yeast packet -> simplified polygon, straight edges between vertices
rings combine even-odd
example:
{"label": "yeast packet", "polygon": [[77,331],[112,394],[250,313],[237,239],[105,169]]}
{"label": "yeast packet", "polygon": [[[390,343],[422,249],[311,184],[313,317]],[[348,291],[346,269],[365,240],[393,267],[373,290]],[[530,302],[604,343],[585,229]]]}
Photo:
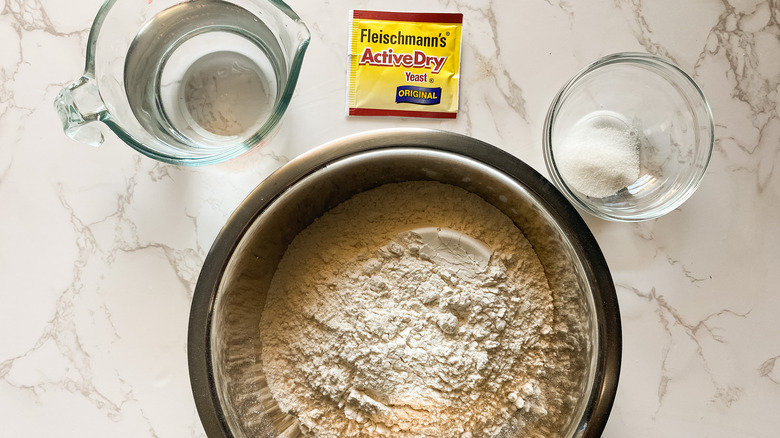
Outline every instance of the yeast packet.
{"label": "yeast packet", "polygon": [[352,116],[385,116],[443,118],[456,118],[458,107],[461,35],[463,17],[461,13],[429,13],[352,10],[351,24],[348,87],[348,114]]}

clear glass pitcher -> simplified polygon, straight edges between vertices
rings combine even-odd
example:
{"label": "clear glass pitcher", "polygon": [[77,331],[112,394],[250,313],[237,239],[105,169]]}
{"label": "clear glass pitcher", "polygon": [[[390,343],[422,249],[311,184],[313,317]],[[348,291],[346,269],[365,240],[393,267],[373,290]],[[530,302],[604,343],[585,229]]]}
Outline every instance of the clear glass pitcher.
{"label": "clear glass pitcher", "polygon": [[72,138],[96,146],[102,144],[106,125],[133,148],[150,157],[165,162],[183,165],[211,164],[232,158],[260,144],[274,129],[290,102],[310,37],[307,27],[289,7],[279,0],[106,0],[93,23],[88,42],[84,75],[62,90],[53,104],[62,121],[65,133]]}

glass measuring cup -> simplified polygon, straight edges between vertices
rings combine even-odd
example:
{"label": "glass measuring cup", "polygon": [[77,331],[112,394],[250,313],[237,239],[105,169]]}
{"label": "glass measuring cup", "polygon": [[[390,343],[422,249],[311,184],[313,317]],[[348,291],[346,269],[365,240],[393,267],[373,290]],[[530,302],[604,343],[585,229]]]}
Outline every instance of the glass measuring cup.
{"label": "glass measuring cup", "polygon": [[89,35],[85,71],[79,79],[61,90],[54,103],[66,134],[73,139],[97,146],[103,143],[106,126],[134,149],[157,160],[180,165],[200,165],[217,163],[234,157],[260,144],[274,129],[290,102],[310,37],[307,27],[287,5],[279,0],[106,0],[98,13]]}

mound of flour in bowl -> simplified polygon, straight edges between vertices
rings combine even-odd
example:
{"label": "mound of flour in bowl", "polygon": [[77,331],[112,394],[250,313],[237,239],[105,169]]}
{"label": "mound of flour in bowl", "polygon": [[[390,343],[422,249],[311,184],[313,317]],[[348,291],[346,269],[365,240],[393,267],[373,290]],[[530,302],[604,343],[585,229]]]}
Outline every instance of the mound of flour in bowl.
{"label": "mound of flour in bowl", "polygon": [[553,299],[539,259],[524,235],[505,214],[475,195],[456,187],[433,182],[411,182],[387,185],[356,195],[316,220],[293,240],[281,261],[271,283],[260,327],[263,365],[270,391],[282,411],[294,415],[306,437],[447,437],[470,438],[498,436],[504,429],[522,427],[522,419],[547,416],[548,396],[537,380],[552,364],[546,340],[553,324]]}

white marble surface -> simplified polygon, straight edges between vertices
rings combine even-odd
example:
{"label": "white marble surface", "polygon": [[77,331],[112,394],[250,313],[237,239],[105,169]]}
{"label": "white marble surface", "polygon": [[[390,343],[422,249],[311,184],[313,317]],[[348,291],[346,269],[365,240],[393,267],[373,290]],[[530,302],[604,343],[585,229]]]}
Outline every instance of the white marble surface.
{"label": "white marble surface", "polygon": [[780,119],[780,2],[773,0],[619,0],[609,1],[511,0],[395,1],[393,10],[463,11],[464,31],[460,110],[457,120],[351,119],[344,116],[348,9],[389,7],[387,1],[289,1],[314,34],[297,90],[279,132],[268,146],[220,166],[190,169],[161,164],[137,154],[112,135],[100,149],[78,144],[63,135],[51,103],[60,88],[81,75],[89,26],[100,4],[100,0],[0,0],[0,428],[1,437],[204,437],[189,389],[185,343],[190,300],[201,263],[221,226],[243,197],[270,172],[296,155],[337,137],[379,127],[435,127],[466,134],[504,148],[546,175],[541,152],[542,123],[549,102],[563,81],[594,58],[617,51],[646,51],[670,57],[698,81],[709,98],[717,124],[714,156],[701,188],[687,203],[664,218],[640,224],[618,224],[587,218],[610,265],[618,289],[624,332],[623,364],[616,402],[604,437],[776,437],[780,428]]}

